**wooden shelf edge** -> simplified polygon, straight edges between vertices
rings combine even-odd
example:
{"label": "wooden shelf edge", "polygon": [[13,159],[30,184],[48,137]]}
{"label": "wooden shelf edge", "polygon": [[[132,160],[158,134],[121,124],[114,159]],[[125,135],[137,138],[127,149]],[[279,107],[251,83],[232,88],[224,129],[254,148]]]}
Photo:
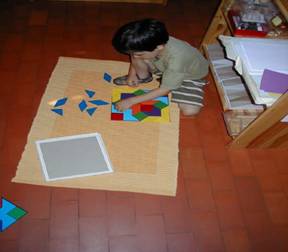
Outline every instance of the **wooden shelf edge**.
{"label": "wooden shelf edge", "polygon": [[[257,146],[253,145],[253,141],[254,141],[268,130],[278,123],[283,117],[287,115],[288,111],[288,93],[285,93],[269,108],[265,111],[254,121],[245,129],[241,133],[239,136],[234,139],[230,145],[231,148],[245,148],[250,146],[256,147],[261,145],[259,143]],[[266,147],[261,143],[262,148]]]}

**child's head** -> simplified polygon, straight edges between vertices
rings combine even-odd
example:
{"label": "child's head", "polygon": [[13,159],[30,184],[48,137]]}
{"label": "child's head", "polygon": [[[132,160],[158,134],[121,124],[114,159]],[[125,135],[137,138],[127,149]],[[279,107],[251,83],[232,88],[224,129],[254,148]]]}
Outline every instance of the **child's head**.
{"label": "child's head", "polygon": [[144,51],[151,52],[157,48],[157,46],[166,44],[169,38],[169,35],[164,24],[162,22],[152,19],[144,19],[142,20],[135,21],[124,25],[118,29],[113,38],[112,43],[116,50],[122,53],[128,54],[134,52],[142,52]]}

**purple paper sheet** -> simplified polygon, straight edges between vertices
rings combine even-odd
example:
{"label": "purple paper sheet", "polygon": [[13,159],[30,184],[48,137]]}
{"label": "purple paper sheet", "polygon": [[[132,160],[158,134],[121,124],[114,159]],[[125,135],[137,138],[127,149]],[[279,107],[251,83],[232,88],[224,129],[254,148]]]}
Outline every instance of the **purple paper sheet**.
{"label": "purple paper sheet", "polygon": [[266,69],[265,69],[263,73],[262,80],[261,79],[260,89],[265,91],[268,92],[278,93],[282,94],[286,92],[288,89],[288,74],[281,73]]}

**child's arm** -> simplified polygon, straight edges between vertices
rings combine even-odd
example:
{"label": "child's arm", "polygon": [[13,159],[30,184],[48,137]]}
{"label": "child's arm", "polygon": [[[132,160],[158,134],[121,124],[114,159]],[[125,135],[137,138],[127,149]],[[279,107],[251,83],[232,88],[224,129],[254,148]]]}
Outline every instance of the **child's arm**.
{"label": "child's arm", "polygon": [[132,106],[138,103],[140,103],[146,101],[152,100],[155,98],[166,95],[170,92],[170,89],[162,87],[164,88],[161,88],[161,87],[152,90],[149,92],[145,94],[129,98],[119,101],[115,106],[117,110],[122,111],[126,110]]}

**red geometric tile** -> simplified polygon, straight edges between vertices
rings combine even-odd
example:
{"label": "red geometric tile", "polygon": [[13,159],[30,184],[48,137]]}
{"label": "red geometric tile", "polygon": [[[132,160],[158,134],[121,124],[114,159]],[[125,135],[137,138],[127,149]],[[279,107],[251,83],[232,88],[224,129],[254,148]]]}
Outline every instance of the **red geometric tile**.
{"label": "red geometric tile", "polygon": [[131,107],[132,111],[133,116],[134,115],[140,112],[141,112],[141,104],[136,104]]}
{"label": "red geometric tile", "polygon": [[124,115],[120,113],[111,113],[111,120],[118,120],[123,121]]}
{"label": "red geometric tile", "polygon": [[145,104],[141,104],[141,106],[140,107],[142,112],[149,112],[155,107],[153,105]]}

